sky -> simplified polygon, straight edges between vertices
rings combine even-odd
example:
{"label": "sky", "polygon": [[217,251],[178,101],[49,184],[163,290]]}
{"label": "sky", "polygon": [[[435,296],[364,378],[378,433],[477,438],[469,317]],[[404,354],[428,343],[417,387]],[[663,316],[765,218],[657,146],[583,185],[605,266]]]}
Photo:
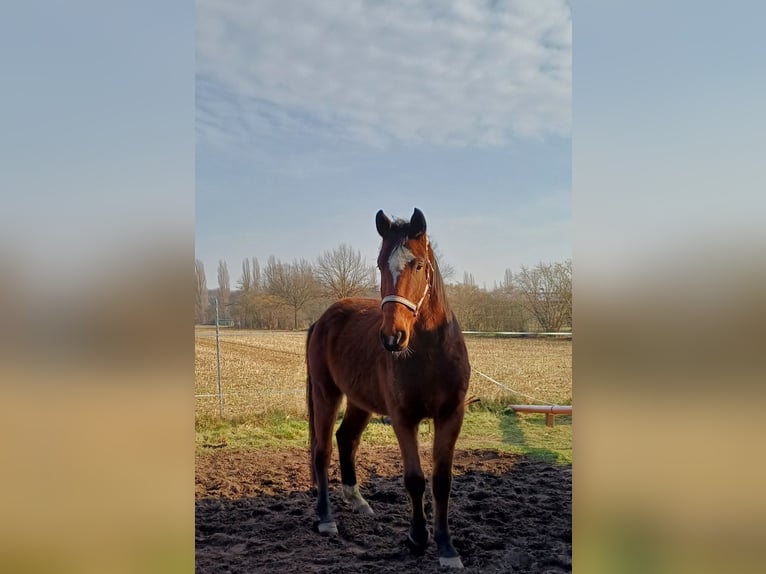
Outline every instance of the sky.
{"label": "sky", "polygon": [[196,158],[195,253],[205,266],[209,289],[217,286],[218,260],[226,260],[233,287],[240,276],[242,259],[256,256],[263,265],[270,255],[287,262],[302,258],[310,260],[344,242],[361,252],[368,263],[374,266],[379,242],[373,219],[380,208],[390,216],[409,218],[416,206],[425,214],[431,239],[437,243],[442,262],[455,268],[455,281],[470,272],[479,286],[502,282],[505,270],[571,258],[572,210],[571,194],[572,20],[568,2],[454,1],[395,2],[229,1],[197,1],[196,60]]}

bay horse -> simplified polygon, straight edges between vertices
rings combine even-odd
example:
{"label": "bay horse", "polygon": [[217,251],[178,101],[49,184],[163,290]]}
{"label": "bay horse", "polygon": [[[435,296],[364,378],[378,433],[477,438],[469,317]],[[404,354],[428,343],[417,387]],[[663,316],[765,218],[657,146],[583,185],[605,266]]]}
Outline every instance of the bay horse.
{"label": "bay horse", "polygon": [[418,426],[423,419],[432,418],[434,426],[432,490],[434,502],[434,537],[441,565],[462,568],[460,556],[452,544],[448,523],[448,510],[452,479],[452,467],[455,444],[461,429],[470,374],[468,355],[461,329],[447,302],[443,280],[426,232],[426,219],[416,207],[410,220],[390,220],[381,209],[376,215],[376,226],[382,240],[377,262],[380,271],[381,299],[345,298],[331,305],[309,329],[307,339],[307,399],[309,418],[312,480],[317,487],[318,531],[325,534],[337,534],[328,491],[328,469],[332,448],[332,433],[342,397],[346,395],[346,411],[335,435],[338,447],[343,497],[353,510],[365,514],[374,514],[357,485],[355,460],[362,433],[374,413],[388,416],[399,443],[404,466],[404,485],[411,503],[411,522],[406,541],[413,553],[423,555],[430,539],[422,502],[426,486],[418,449]]}

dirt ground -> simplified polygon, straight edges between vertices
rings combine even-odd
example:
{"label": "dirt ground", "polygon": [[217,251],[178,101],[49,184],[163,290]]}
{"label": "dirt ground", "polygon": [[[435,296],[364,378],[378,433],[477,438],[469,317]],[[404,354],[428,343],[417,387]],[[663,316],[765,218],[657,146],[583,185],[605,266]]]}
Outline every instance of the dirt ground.
{"label": "dirt ground", "polygon": [[[423,557],[412,556],[404,542],[409,520],[408,498],[403,486],[401,457],[397,448],[360,446],[357,466],[361,492],[373,508],[375,516],[352,514],[340,497],[340,478],[335,451],[331,468],[331,498],[339,531],[338,537],[325,537],[316,532],[315,497],[310,485],[307,450],[253,451],[219,450],[196,457],[196,572],[205,573],[289,572],[294,573],[442,573],[433,540]],[[460,553],[467,572],[496,573],[571,573],[572,538],[571,521],[571,467],[556,465],[516,455],[487,450],[456,451],[450,521],[453,543]],[[431,461],[428,449],[420,449],[424,472],[430,476]],[[430,492],[426,498],[426,513],[432,519]]]}

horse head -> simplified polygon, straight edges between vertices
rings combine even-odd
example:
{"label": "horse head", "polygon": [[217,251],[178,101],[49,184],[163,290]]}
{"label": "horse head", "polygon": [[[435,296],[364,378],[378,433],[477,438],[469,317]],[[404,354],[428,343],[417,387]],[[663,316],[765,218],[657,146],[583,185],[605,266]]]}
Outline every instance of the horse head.
{"label": "horse head", "polygon": [[378,265],[381,275],[381,289],[383,320],[380,330],[380,338],[387,351],[396,352],[407,349],[413,329],[423,308],[428,299],[434,273],[431,250],[426,232],[426,221],[422,212],[416,207],[410,220],[391,220],[380,210],[376,216],[376,227],[383,240],[378,258]]}

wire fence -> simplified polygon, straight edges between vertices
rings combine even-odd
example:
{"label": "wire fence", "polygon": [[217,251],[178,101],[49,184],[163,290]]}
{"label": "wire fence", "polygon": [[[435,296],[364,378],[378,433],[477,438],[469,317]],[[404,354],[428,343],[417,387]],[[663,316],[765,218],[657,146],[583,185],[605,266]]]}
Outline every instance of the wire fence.
{"label": "wire fence", "polygon": [[[305,415],[306,370],[305,359],[305,332],[228,331],[221,330],[217,345],[214,333],[198,332],[196,338],[195,369],[195,410],[198,415],[240,416],[278,410],[293,415]],[[544,334],[513,332],[469,332],[466,338],[472,369],[469,393],[478,397],[481,402],[510,404],[529,401],[543,405],[571,403],[571,333]],[[221,376],[219,389],[217,377],[219,365]]]}

